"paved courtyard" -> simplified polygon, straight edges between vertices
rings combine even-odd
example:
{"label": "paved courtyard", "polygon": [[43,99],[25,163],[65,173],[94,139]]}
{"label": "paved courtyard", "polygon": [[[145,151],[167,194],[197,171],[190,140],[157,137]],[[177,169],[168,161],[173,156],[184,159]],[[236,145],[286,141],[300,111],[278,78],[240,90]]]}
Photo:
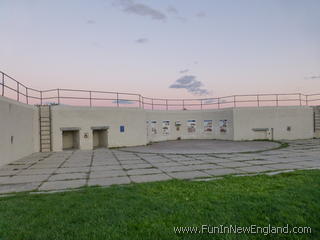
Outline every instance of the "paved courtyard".
{"label": "paved courtyard", "polygon": [[145,153],[160,153],[187,154],[191,154],[198,153],[202,154],[213,153],[226,153],[249,152],[258,151],[272,149],[280,146],[280,144],[276,142],[266,141],[241,141],[219,140],[213,140],[208,139],[204,140],[186,140],[166,141],[154,143],[150,145],[144,146],[128,147],[121,149],[127,151]]}
{"label": "paved courtyard", "polygon": [[320,139],[309,139],[311,140],[288,141],[289,147],[276,150],[252,153],[202,153],[196,154],[146,153],[128,152],[123,150],[101,149],[90,151],[79,150],[49,153],[36,153],[0,168],[0,193],[6,193],[24,191],[49,191],[62,190],[94,185],[107,186],[115,184],[124,184],[167,180],[172,179],[208,179],[230,174],[243,175],[261,173],[275,174],[280,171],[300,169],[320,168]]}

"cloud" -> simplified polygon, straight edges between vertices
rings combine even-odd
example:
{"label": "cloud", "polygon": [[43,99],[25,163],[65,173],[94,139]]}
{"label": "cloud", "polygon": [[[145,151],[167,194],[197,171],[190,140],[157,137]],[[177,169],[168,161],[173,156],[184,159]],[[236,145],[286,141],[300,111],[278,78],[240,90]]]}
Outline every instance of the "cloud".
{"label": "cloud", "polygon": [[91,45],[97,48],[103,48],[103,45],[98,42],[95,41],[95,42],[90,43],[93,44]]}
{"label": "cloud", "polygon": [[[218,98],[211,98],[209,99],[205,99],[203,100],[203,104],[217,104],[218,102]],[[227,101],[223,99],[220,99],[219,102],[221,104],[225,103]]]}
{"label": "cloud", "polygon": [[203,100],[203,104],[211,104],[218,103],[218,99],[214,98],[210,99],[207,99]]}
{"label": "cloud", "polygon": [[182,69],[184,70],[180,70],[179,73],[181,73],[181,74],[189,72],[189,69]]}
{"label": "cloud", "polygon": [[185,89],[189,92],[196,95],[206,95],[210,93],[208,90],[201,88],[203,85],[201,81],[196,80],[196,77],[192,75],[186,75],[176,80],[173,84],[169,86],[169,88],[180,89]]}
{"label": "cloud", "polygon": [[171,14],[177,15],[178,14],[178,10],[174,7],[172,6],[168,6],[167,8],[167,12]]}
{"label": "cloud", "polygon": [[206,13],[202,11],[201,11],[197,13],[196,14],[195,16],[199,18],[203,18],[206,17]]}
{"label": "cloud", "polygon": [[147,5],[146,4],[136,3],[132,0],[117,0],[115,3],[115,5],[119,5],[123,10],[124,12],[141,16],[145,16],[149,17],[154,20],[166,20],[167,16],[162,12]]}
{"label": "cloud", "polygon": [[135,40],[135,42],[140,44],[147,43],[149,40],[146,38],[139,38]]}
{"label": "cloud", "polygon": [[312,75],[314,76],[306,77],[306,79],[320,79],[320,75]]}
{"label": "cloud", "polygon": [[135,102],[130,100],[118,99],[120,100],[116,100],[112,101],[112,103],[127,104],[132,104]]}
{"label": "cloud", "polygon": [[89,19],[89,21],[88,19],[86,23],[89,24],[95,24],[97,22],[91,19]]}

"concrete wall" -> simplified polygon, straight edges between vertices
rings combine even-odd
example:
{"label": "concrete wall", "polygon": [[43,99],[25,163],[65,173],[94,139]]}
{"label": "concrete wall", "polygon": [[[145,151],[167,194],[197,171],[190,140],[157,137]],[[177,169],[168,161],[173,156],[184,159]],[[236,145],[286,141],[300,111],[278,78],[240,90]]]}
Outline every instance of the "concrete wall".
{"label": "concrete wall", "polygon": [[[150,142],[184,139],[216,139],[237,140],[272,139],[271,129],[273,129],[273,140],[290,139],[305,139],[314,137],[313,124],[313,109],[309,107],[263,107],[233,108],[218,110],[208,110],[164,111],[159,110],[155,111],[130,108],[84,107],[63,106],[57,105],[52,107],[52,151],[61,151],[63,147],[63,140],[62,129],[79,129],[79,149],[92,149],[94,144],[92,127],[96,129],[100,127],[107,129],[107,141],[108,147],[115,147],[145,145]],[[39,115],[37,107],[23,104],[0,96],[0,165],[8,163],[39,150]],[[212,131],[204,131],[204,121],[212,121]],[[169,121],[168,132],[163,131],[163,121]],[[189,131],[190,125],[195,125],[194,131]],[[255,129],[268,129],[268,131],[252,131]],[[222,126],[224,119],[227,126]],[[13,140],[11,144],[11,135]]]}
{"label": "concrete wall", "polygon": [[[150,110],[146,112],[147,120],[148,121],[147,128],[148,141],[153,142],[170,140],[185,139],[220,139],[233,140],[233,114],[232,109],[225,109],[223,110],[204,110],[190,111],[192,110],[184,111],[152,111]],[[212,120],[212,132],[204,132],[204,120]],[[227,120],[227,125],[226,132],[220,132],[219,120]],[[169,134],[165,134],[163,131],[163,121],[170,121]],[[195,120],[195,132],[188,131],[188,120]],[[156,135],[152,129],[152,124],[156,120]],[[182,126],[176,128],[175,124],[178,120]]]}
{"label": "concrete wall", "polygon": [[[109,147],[132,146],[147,144],[146,121],[146,116],[145,111],[141,109],[119,108],[95,107],[85,107],[63,106],[56,105],[58,106],[52,106],[52,137],[53,151],[62,151],[62,133],[61,128],[80,128],[79,132],[80,144],[80,149],[93,149],[93,132],[91,127],[108,126],[108,137],[107,141]],[[120,126],[124,126],[124,132],[120,132]]]}
{"label": "concrete wall", "polygon": [[264,133],[260,131],[253,131],[254,128],[267,128],[270,130],[267,134],[267,138],[271,139],[272,135],[271,128],[273,128],[273,139],[276,140],[288,139],[286,140],[313,138],[313,112],[312,108],[303,106],[304,107],[259,107],[237,108],[233,109],[234,127],[234,140],[247,140],[262,139]]}
{"label": "concrete wall", "polygon": [[0,166],[11,162],[35,152],[39,151],[39,123],[38,108],[33,106],[27,105],[4,97],[0,97]]}
{"label": "concrete wall", "polygon": [[[62,133],[61,128],[80,128],[79,133],[80,149],[92,149],[94,144],[92,127],[109,127],[107,141],[109,147],[114,147],[144,145],[150,142],[154,142],[181,139],[214,139],[237,140],[272,139],[276,140],[285,139],[301,139],[313,137],[313,112],[311,107],[268,107],[232,108],[219,110],[187,111],[158,111],[125,108],[87,107],[57,106],[52,106],[52,121],[53,151],[62,151]],[[208,132],[204,131],[204,120],[212,120],[212,131]],[[195,132],[190,132],[188,128],[190,120],[194,120],[195,128]],[[163,121],[169,121],[168,132],[163,130]],[[265,128],[270,131],[253,131],[254,128],[258,129]],[[124,126],[124,132],[120,132],[120,126]],[[226,122],[226,127],[222,126],[224,119]],[[177,122],[180,126],[175,126]]]}

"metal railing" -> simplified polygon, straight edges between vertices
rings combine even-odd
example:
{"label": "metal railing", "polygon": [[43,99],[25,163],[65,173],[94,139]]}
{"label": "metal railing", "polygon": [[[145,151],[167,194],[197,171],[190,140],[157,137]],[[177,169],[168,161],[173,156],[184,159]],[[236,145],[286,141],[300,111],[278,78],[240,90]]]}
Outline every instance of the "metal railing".
{"label": "metal railing", "polygon": [[130,107],[154,110],[189,110],[218,109],[232,107],[247,107],[278,106],[307,106],[320,105],[320,94],[310,94],[308,95],[300,93],[280,94],[260,94],[234,95],[222,97],[212,98],[184,99],[174,99],[152,98],[145,97],[140,94],[115,92],[85,90],[63,89],[38,90],[33,88],[28,87],[1,71],[0,70],[1,80],[1,95],[28,104],[36,105],[51,104],[58,104],[63,105],[99,107],[99,106],[110,107]]}

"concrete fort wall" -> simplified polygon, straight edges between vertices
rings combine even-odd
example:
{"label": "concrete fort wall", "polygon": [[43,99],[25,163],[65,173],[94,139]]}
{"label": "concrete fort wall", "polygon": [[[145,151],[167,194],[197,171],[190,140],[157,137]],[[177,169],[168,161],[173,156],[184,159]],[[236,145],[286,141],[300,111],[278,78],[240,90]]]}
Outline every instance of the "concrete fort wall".
{"label": "concrete fort wall", "polygon": [[31,154],[39,151],[39,121],[38,108],[36,107],[21,103],[4,97],[0,97],[0,166],[14,161],[18,159]]}
{"label": "concrete fort wall", "polygon": [[61,151],[63,147],[62,144],[62,129],[79,129],[79,149],[93,149],[93,132],[92,128],[107,127],[107,137],[108,147],[134,146],[139,145],[146,145],[147,143],[146,116],[145,111],[141,109],[97,107],[86,107],[64,106],[56,105],[58,106],[52,106],[52,137],[53,151]]}
{"label": "concrete fort wall", "polygon": [[[293,139],[305,139],[312,138],[314,134],[313,109],[305,106],[289,107],[248,107],[211,110],[146,110],[134,108],[83,107],[55,105],[51,106],[52,151],[63,151],[63,138],[68,146],[75,144],[77,148],[88,150],[100,145],[96,142],[107,134],[106,142],[102,142],[102,146],[115,147],[144,145],[153,142],[182,139],[213,139],[236,140],[272,139],[276,140]],[[0,165],[8,163],[35,152],[39,152],[39,116],[38,107],[27,105],[0,96]],[[77,131],[74,135],[67,130]]]}
{"label": "concrete fort wall", "polygon": [[79,130],[79,149],[92,149],[94,144],[93,128],[98,127],[108,127],[107,139],[108,147],[115,147],[145,145],[151,142],[155,142],[182,139],[213,139],[236,140],[275,139],[273,140],[292,139],[305,139],[313,137],[313,115],[312,108],[308,107],[267,107],[233,108],[217,110],[188,110],[184,111],[180,110],[173,111],[155,110],[146,110],[130,108],[82,107],[62,106],[52,106],[52,119],[53,151],[60,151],[63,149],[62,142],[62,129],[74,128]]}
{"label": "concrete fort wall", "polygon": [[312,138],[314,134],[313,127],[313,108],[304,106],[294,107],[288,107],[257,107],[237,108],[233,109],[234,127],[234,140],[244,140],[265,139],[265,138],[277,140],[284,140],[305,139]]}

